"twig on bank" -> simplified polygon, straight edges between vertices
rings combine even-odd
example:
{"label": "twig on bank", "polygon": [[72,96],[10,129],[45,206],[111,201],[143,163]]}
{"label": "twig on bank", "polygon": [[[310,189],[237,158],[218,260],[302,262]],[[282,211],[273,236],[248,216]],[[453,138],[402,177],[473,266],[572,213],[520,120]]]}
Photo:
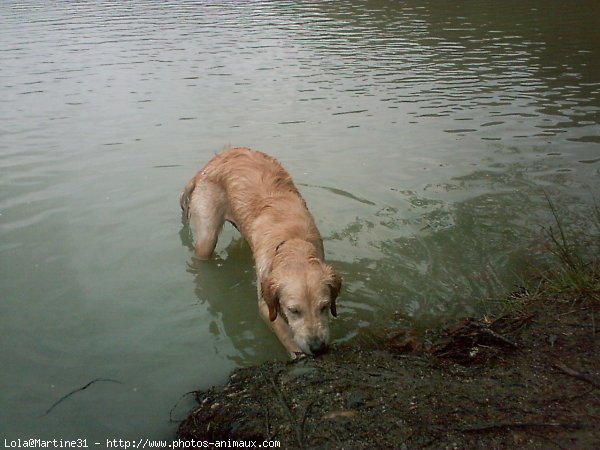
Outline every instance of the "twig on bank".
{"label": "twig on bank", "polygon": [[274,377],[271,374],[268,378],[279,401],[289,420],[290,424],[293,428],[295,433],[296,440],[300,448],[304,448],[302,435],[302,431],[299,427],[292,412],[289,407],[285,399],[283,394],[276,384]]}
{"label": "twig on bank", "polygon": [[596,388],[600,388],[600,383],[592,377],[569,367],[561,363],[557,362],[553,364],[553,367],[559,370],[565,374],[586,382],[590,384]]}
{"label": "twig on bank", "polygon": [[486,327],[481,327],[480,332],[481,336],[488,339],[494,343],[498,344],[515,349],[518,348],[518,344],[515,342]]}
{"label": "twig on bank", "polygon": [[528,434],[532,436],[534,436],[553,445],[562,450],[569,450],[565,447],[564,447],[557,442],[542,434],[536,433],[529,431]]}
{"label": "twig on bank", "polygon": [[471,427],[461,427],[455,428],[453,430],[468,433],[472,433],[492,431],[506,429],[544,428],[556,428],[577,429],[581,429],[581,424],[576,423],[572,424],[566,423],[544,422],[510,422],[508,423],[489,424]]}
{"label": "twig on bank", "polygon": [[303,438],[304,440],[308,440],[306,436],[307,436],[307,434],[305,430],[305,427],[306,421],[310,413],[310,409],[317,403],[317,399],[313,399],[307,404],[305,408],[300,428],[302,433]]}
{"label": "twig on bank", "polygon": [[270,411],[268,406],[269,405],[262,402],[261,401],[261,405],[263,409],[265,417],[265,440],[273,440],[274,436],[271,432],[270,427]]}

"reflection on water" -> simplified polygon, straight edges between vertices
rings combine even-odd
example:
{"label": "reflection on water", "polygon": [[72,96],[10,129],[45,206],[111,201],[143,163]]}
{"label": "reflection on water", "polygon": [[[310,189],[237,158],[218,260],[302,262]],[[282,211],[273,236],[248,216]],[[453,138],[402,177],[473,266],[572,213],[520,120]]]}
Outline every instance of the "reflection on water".
{"label": "reflection on water", "polygon": [[[211,2],[46,3],[5,1],[0,4],[0,298],[2,376],[0,431],[5,437],[87,438],[167,436],[174,430],[167,413],[183,392],[222,381],[231,368],[285,355],[256,311],[256,293],[250,252],[231,227],[225,229],[214,261],[194,261],[179,215],[177,194],[189,177],[220,148],[229,144],[255,147],[276,155],[294,176],[323,233],[328,259],[344,274],[345,288],[332,334],[345,341],[395,309],[415,318],[470,313],[478,310],[481,300],[511,289],[537,244],[540,226],[551,220],[544,192],[549,194],[569,218],[585,211],[597,195],[600,172],[600,5],[595,1],[566,2],[529,0],[501,2],[349,1],[331,2],[249,2],[222,4]],[[40,417],[57,399],[97,378],[115,379],[123,384],[95,384],[58,405],[48,416]]]}
{"label": "reflection on water", "polygon": [[[220,250],[211,261],[198,260],[193,255],[193,243],[191,231],[186,220],[182,220],[180,234],[181,242],[189,251],[189,260],[186,265],[188,273],[192,274],[194,278],[195,295],[199,303],[207,306],[210,322],[208,326],[214,340],[230,340],[238,352],[229,357],[239,366],[244,366],[249,361],[264,359],[264,354],[286,358],[287,354],[277,340],[272,338],[270,328],[266,326],[258,314],[255,275],[251,251],[248,245],[229,224],[224,225],[226,229],[221,236]],[[227,242],[228,235],[234,235],[233,239]]]}

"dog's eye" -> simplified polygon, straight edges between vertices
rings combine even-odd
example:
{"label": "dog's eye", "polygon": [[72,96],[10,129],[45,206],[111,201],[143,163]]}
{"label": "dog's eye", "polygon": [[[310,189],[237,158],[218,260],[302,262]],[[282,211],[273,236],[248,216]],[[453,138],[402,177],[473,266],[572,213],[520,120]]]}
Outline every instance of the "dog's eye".
{"label": "dog's eye", "polygon": [[288,308],[289,313],[294,316],[300,316],[301,314],[300,310],[298,308],[292,307],[293,308]]}
{"label": "dog's eye", "polygon": [[320,313],[323,314],[327,313],[329,308],[329,305],[323,305],[320,310]]}

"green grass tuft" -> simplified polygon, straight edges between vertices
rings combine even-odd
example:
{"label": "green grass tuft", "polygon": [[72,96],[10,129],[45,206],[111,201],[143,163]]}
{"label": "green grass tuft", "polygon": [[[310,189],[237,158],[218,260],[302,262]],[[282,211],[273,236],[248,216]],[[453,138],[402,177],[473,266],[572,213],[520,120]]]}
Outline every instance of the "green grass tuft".
{"label": "green grass tuft", "polygon": [[600,246],[600,209],[596,203],[594,207],[592,220],[598,233],[591,235],[579,230],[566,227],[561,219],[560,214],[548,195],[545,195],[554,219],[554,226],[543,228],[550,240],[550,251],[558,260],[556,267],[542,275],[547,292],[558,294],[567,294],[578,300],[590,300],[600,303],[600,260],[597,253]]}

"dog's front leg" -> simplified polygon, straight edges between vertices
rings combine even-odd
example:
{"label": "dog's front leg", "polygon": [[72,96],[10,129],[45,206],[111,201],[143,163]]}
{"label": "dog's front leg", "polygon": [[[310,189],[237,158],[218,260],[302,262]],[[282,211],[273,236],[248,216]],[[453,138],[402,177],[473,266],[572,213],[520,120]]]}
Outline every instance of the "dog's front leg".
{"label": "dog's front leg", "polygon": [[297,344],[294,339],[291,330],[285,321],[278,315],[274,321],[270,321],[269,316],[269,312],[267,304],[261,300],[259,302],[259,308],[261,315],[265,321],[272,329],[284,347],[290,355],[291,359],[295,359],[303,355],[304,353]]}

